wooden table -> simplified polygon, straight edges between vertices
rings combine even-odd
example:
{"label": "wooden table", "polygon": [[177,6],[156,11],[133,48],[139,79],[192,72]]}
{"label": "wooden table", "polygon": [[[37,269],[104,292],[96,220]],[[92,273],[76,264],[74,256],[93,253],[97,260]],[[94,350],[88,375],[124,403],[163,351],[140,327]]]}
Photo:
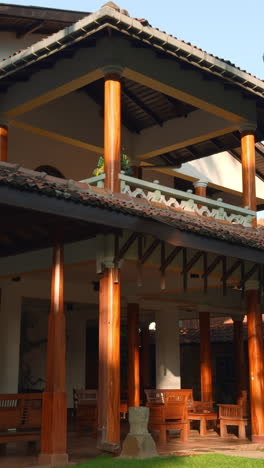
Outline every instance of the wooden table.
{"label": "wooden table", "polygon": [[213,420],[217,421],[218,417],[217,413],[215,412],[189,412],[188,415],[188,419],[190,423],[193,419],[194,420],[200,421],[200,436],[206,436],[207,434],[207,421],[212,420]]}

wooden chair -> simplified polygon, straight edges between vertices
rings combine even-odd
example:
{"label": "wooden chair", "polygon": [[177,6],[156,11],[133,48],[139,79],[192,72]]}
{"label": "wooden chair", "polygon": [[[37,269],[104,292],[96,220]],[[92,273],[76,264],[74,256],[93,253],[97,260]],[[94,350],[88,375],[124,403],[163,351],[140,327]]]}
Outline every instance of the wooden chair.
{"label": "wooden chair", "polygon": [[76,409],[77,427],[77,431],[78,435],[81,435],[85,429],[90,428],[92,435],[96,435],[97,431],[98,418],[97,403],[97,394],[98,394],[97,390],[91,389],[83,389],[79,390],[75,389],[74,393],[76,400]]}
{"label": "wooden chair", "polygon": [[197,401],[189,399],[188,402],[188,415],[189,425],[193,421],[199,421],[200,425],[200,436],[207,436],[207,421],[215,421],[215,426],[218,418],[217,413],[213,411],[213,402],[211,401],[209,402]]}
{"label": "wooden chair", "polygon": [[167,441],[167,431],[174,430],[180,430],[180,437],[183,442],[188,441],[188,432],[187,405],[187,393],[183,392],[178,392],[175,390],[144,390],[147,398],[147,405],[150,409],[149,428],[151,430],[158,430],[160,435],[160,443],[162,444]]}
{"label": "wooden chair", "polygon": [[5,454],[6,444],[10,442],[27,441],[30,446],[38,440],[40,439],[40,433],[42,413],[42,394],[38,393],[32,394],[4,394],[0,395],[0,452]]}
{"label": "wooden chair", "polygon": [[232,426],[238,426],[238,436],[241,440],[246,438],[246,425],[248,424],[247,409],[247,392],[243,391],[241,396],[238,400],[238,404],[218,404],[219,409],[220,431],[220,437],[227,437],[228,435],[227,426],[231,425]]}

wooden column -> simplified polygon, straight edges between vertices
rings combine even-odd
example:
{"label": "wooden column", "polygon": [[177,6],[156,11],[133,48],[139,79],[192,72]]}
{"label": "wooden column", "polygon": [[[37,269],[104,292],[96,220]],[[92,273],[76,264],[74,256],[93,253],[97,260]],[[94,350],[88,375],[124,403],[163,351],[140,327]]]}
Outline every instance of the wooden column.
{"label": "wooden column", "polygon": [[146,327],[142,328],[141,333],[141,343],[140,366],[140,371],[141,379],[142,393],[143,395],[145,389],[151,388],[151,380],[150,365],[151,367],[150,358],[150,335],[149,330],[147,325]]}
{"label": "wooden column", "polygon": [[109,73],[105,75],[104,90],[104,159],[105,181],[105,187],[114,192],[120,192],[120,182],[117,175],[120,173],[121,139],[121,87],[120,74],[116,73]]}
{"label": "wooden column", "polygon": [[98,440],[97,447],[103,450],[113,452],[118,452],[120,447],[120,271],[113,268],[106,268],[100,279],[99,308],[99,386],[98,409]]}
{"label": "wooden column", "polygon": [[264,441],[264,383],[263,360],[263,342],[262,321],[262,317],[260,309],[258,293],[258,281],[248,281],[246,285],[247,323],[248,327],[248,343],[249,365],[249,375],[250,397],[251,415],[252,437],[252,441],[263,443]]}
{"label": "wooden column", "polygon": [[127,313],[128,335],[127,334],[128,342],[128,403],[128,407],[132,406],[133,407],[140,406],[140,373],[139,350],[139,305],[136,303],[129,303],[127,307]]}
{"label": "wooden column", "polygon": [[200,361],[201,383],[201,397],[202,401],[213,401],[212,376],[211,348],[210,337],[210,314],[207,312],[199,312],[200,332]]}
{"label": "wooden column", "polygon": [[46,387],[43,396],[42,422],[41,439],[41,450],[39,458],[39,463],[44,465],[59,466],[66,464],[68,460],[67,449],[67,404],[65,388],[65,326],[64,303],[64,277],[63,254],[63,244],[59,243],[54,244],[51,289],[51,306],[48,321],[48,335],[46,365]]}
{"label": "wooden column", "polygon": [[8,129],[7,125],[1,124],[0,125],[0,161],[6,162],[7,160],[8,142]]}
{"label": "wooden column", "polygon": [[243,328],[243,319],[234,317],[233,320],[234,345],[234,354],[235,372],[235,376],[236,382],[235,380],[236,392],[236,400],[238,401],[242,396],[243,390],[246,390],[246,382],[245,359],[244,351]]}
{"label": "wooden column", "polygon": [[[240,130],[241,132],[241,150],[242,172],[243,194],[243,206],[248,206],[252,210],[256,211],[256,194],[255,179],[256,173],[255,164],[255,134],[256,126],[249,123],[244,123]],[[256,224],[256,220],[254,220],[254,224]]]}

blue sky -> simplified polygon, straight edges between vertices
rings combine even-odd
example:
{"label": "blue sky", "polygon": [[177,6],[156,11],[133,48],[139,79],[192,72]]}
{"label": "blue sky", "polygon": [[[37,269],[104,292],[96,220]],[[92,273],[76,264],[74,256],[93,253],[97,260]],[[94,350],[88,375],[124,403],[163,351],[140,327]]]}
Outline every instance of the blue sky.
{"label": "blue sky", "polygon": [[[139,18],[147,18],[152,25],[177,37],[193,44],[221,58],[227,59],[241,68],[264,80],[264,65],[262,57],[264,52],[263,28],[264,14],[264,0],[190,0],[186,1],[172,0],[116,0],[115,2],[122,8],[128,10],[131,16]],[[73,1],[65,0],[41,0],[21,1],[17,0],[2,2],[8,4],[31,5],[91,12],[97,10],[104,4],[104,0],[77,0]]]}

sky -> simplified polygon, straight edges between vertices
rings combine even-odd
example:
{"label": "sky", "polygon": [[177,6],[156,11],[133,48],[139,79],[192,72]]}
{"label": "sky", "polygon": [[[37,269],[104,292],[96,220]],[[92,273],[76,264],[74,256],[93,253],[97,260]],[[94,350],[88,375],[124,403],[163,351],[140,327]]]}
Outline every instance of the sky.
{"label": "sky", "polygon": [[[229,60],[237,66],[264,80],[264,64],[263,60],[264,46],[263,34],[264,0],[186,0],[116,0],[115,3],[122,9],[128,10],[130,16],[147,19],[151,25],[169,33],[178,38],[189,42],[214,55]],[[107,2],[103,0],[76,0],[72,1],[66,0],[39,0],[23,1],[15,0],[13,1],[4,1],[5,4],[30,5],[79,11],[94,12]]]}

